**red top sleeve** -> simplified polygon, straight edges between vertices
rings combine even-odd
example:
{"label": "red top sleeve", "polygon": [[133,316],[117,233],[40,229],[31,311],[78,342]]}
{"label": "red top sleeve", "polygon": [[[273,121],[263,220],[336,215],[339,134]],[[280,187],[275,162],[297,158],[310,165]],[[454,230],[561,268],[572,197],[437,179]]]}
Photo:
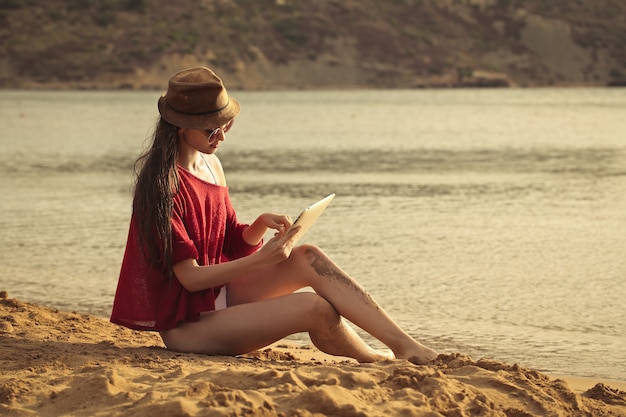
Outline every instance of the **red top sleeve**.
{"label": "red top sleeve", "polygon": [[[134,212],[130,224],[129,233],[111,316],[112,322],[139,330],[167,330],[175,327],[181,322],[190,322],[197,321],[201,312],[215,310],[215,299],[219,292],[219,287],[191,293],[185,289],[176,277],[169,279],[158,266],[152,266],[139,246]],[[180,186],[173,202],[172,229],[172,260],[174,264],[186,259],[195,259],[199,265],[210,265],[237,259],[254,253],[262,245],[250,246],[244,240],[242,234],[247,225],[239,223],[229,197],[228,188],[208,183],[179,168]]]}

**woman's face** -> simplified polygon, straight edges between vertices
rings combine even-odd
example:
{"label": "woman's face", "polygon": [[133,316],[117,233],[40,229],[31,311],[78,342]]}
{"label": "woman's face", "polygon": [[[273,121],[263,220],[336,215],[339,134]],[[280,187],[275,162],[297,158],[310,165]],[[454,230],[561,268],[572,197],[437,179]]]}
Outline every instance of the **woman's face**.
{"label": "woman's face", "polygon": [[179,131],[179,140],[183,142],[183,144],[205,154],[212,154],[216,152],[220,144],[225,138],[225,133],[229,131],[234,123],[234,119],[231,119],[229,122],[222,126],[211,130],[204,130],[181,128]]}

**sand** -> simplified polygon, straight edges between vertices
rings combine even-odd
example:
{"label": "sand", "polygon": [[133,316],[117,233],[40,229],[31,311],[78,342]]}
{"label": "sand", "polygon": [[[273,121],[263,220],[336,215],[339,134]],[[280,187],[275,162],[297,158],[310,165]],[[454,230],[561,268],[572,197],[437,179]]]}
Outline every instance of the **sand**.
{"label": "sand", "polygon": [[476,360],[461,354],[442,354],[431,366],[417,366],[403,359],[373,364],[358,364],[350,360],[328,356],[311,347],[279,343],[264,350],[237,357],[211,356],[175,353],[166,350],[156,334],[125,329],[100,318],[52,309],[9,298],[4,292],[0,298],[0,415],[7,416],[297,416],[536,416],[626,416],[626,392],[605,383],[590,384],[591,380],[577,379],[575,388],[564,378],[557,378],[515,365],[485,360]]}

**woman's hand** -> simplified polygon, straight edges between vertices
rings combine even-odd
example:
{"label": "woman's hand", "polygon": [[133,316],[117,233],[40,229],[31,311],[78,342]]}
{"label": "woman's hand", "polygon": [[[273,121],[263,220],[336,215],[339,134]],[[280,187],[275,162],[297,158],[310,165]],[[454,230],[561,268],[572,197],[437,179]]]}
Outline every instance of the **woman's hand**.
{"label": "woman's hand", "polygon": [[280,237],[284,235],[292,224],[291,218],[286,215],[270,213],[263,213],[245,230],[243,236],[245,241],[249,244],[253,246],[258,244],[264,236],[268,229],[272,229],[276,230],[275,236]]}
{"label": "woman's hand", "polygon": [[257,256],[264,265],[271,265],[279,263],[287,259],[290,255],[293,248],[295,239],[301,227],[299,226],[292,228],[283,225],[275,234],[274,237],[267,242],[252,256]]}
{"label": "woman's hand", "polygon": [[255,220],[263,224],[267,228],[276,230],[275,237],[282,237],[287,231],[292,224],[291,216],[271,213],[263,213]]}

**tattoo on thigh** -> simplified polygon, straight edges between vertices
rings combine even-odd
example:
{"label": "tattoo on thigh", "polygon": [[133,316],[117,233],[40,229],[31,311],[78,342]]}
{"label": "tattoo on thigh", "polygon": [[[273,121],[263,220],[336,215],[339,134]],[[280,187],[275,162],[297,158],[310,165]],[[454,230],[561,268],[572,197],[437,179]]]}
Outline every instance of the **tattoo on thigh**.
{"label": "tattoo on thigh", "polygon": [[312,249],[306,249],[305,253],[309,260],[310,264],[318,275],[338,282],[349,287],[356,292],[362,295],[365,301],[374,305],[378,308],[378,303],[357,283],[352,279],[336,265],[327,259],[325,259],[316,251]]}

